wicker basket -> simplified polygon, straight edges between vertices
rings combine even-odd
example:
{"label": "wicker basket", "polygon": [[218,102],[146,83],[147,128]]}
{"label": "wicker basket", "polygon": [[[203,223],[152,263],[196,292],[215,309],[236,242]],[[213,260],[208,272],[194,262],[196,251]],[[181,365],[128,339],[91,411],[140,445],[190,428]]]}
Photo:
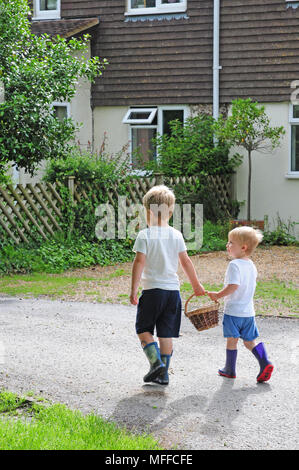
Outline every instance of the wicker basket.
{"label": "wicker basket", "polygon": [[188,304],[191,299],[195,294],[192,294],[187,300],[185,304],[185,314],[187,317],[198,331],[201,331],[218,326],[218,318],[219,302],[213,302],[213,304],[208,304],[204,306],[197,308],[193,310],[187,311]]}

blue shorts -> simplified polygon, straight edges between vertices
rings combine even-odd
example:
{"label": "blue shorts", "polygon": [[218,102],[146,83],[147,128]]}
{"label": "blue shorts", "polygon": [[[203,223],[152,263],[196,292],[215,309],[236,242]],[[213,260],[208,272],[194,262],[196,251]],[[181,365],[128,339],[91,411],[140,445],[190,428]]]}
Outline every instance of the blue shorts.
{"label": "blue shorts", "polygon": [[181,315],[182,307],[180,294],[179,290],[166,290],[157,288],[151,289],[143,290],[138,302],[136,322],[136,333],[138,334],[148,332],[153,335],[156,327],[156,333],[158,337],[165,338],[179,337],[179,333],[181,322]]}
{"label": "blue shorts", "polygon": [[246,341],[252,341],[258,337],[259,335],[258,329],[255,321],[255,317],[240,317],[224,314],[223,321],[223,334],[225,338],[231,337],[236,338],[240,338]]}

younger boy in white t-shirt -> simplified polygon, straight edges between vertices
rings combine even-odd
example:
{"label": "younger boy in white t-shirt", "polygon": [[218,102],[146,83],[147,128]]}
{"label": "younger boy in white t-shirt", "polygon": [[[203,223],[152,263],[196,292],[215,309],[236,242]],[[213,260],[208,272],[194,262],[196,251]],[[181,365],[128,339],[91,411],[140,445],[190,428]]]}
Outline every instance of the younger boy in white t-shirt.
{"label": "younger boy in white t-shirt", "polygon": [[224,282],[225,286],[220,292],[206,292],[212,300],[216,301],[225,296],[224,305],[223,332],[224,336],[227,340],[226,359],[226,364],[224,368],[218,371],[219,375],[234,379],[236,375],[237,343],[239,338],[242,338],[246,347],[252,352],[259,362],[260,367],[260,371],[257,377],[258,382],[269,381],[274,367],[268,359],[264,344],[261,342],[257,346],[255,340],[259,335],[255,320],[255,314],[253,298],[255,292],[257,272],[255,265],[249,258],[258,244],[262,241],[263,236],[261,232],[250,227],[238,227],[229,232],[229,240],[227,244],[227,250],[233,259],[229,264],[226,273]]}
{"label": "younger boy in white t-shirt", "polygon": [[[152,187],[143,198],[143,202],[146,212],[148,228],[140,231],[135,241],[133,251],[137,253],[133,263],[130,302],[134,305],[138,304],[136,320],[136,331],[144,351],[150,364],[150,370],[144,377],[144,382],[153,382],[163,385],[168,385],[169,381],[168,370],[173,350],[172,337],[179,337],[181,318],[181,310],[180,285],[177,273],[179,260],[189,279],[194,291],[197,296],[206,294],[198,279],[192,262],[187,253],[187,249],[181,232],[168,225],[169,220],[173,212],[175,203],[175,197],[172,191],[164,185]],[[137,301],[137,293],[140,279],[143,285],[142,296]],[[155,328],[158,337],[159,347],[153,336]]]}

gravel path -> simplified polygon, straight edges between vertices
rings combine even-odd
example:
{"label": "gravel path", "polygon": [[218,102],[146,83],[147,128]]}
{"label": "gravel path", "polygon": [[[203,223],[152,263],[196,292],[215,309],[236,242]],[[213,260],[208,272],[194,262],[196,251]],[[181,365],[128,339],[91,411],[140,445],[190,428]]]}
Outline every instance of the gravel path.
{"label": "gravel path", "polygon": [[[129,300],[132,263],[124,263],[118,265],[105,267],[95,266],[91,268],[69,271],[64,274],[65,277],[80,276],[83,280],[85,276],[90,280],[79,282],[73,292],[63,292],[62,299],[68,301],[99,301],[108,303],[129,305]],[[255,252],[252,258],[258,269],[258,281],[270,281],[275,280],[281,283],[285,282],[299,288],[298,270],[299,260],[299,247],[279,247],[275,246],[269,248],[260,246]],[[192,256],[192,261],[202,283],[218,286],[222,284],[227,266],[230,259],[226,252],[214,252]],[[257,310],[264,315],[266,314],[287,316],[296,313],[284,303],[271,299],[271,309],[268,300],[259,299],[256,304]],[[180,265],[178,273],[181,284],[189,282]],[[182,298],[186,300],[191,293],[181,289]]]}
{"label": "gravel path", "polygon": [[0,302],[0,387],[19,393],[33,392],[38,395],[86,412],[94,412],[136,430],[152,432],[167,449],[173,446],[184,449],[298,449],[298,404],[299,321],[295,319],[277,318],[257,318],[262,340],[266,343],[270,358],[276,366],[270,383],[257,384],[255,380],[258,370],[256,359],[240,343],[236,381],[217,376],[217,368],[223,365],[225,350],[221,327],[198,333],[184,316],[182,323],[182,337],[176,340],[171,372],[171,384],[166,389],[154,384],[144,385],[142,378],[148,367],[134,332],[135,307],[131,306],[9,298],[1,297]]}

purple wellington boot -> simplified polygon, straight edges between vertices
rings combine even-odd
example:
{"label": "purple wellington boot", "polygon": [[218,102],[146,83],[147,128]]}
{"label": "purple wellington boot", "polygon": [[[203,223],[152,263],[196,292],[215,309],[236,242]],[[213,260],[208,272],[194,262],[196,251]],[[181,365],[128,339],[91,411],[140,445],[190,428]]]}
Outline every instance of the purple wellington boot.
{"label": "purple wellington boot", "polygon": [[226,362],[225,366],[222,370],[218,370],[219,375],[229,378],[236,378],[236,366],[237,354],[237,350],[232,350],[226,349]]}
{"label": "purple wellington boot", "polygon": [[255,346],[252,350],[252,352],[258,361],[260,366],[260,371],[257,377],[257,382],[264,382],[269,380],[273,371],[274,367],[270,361],[268,359],[266,351],[263,343],[262,342]]}

